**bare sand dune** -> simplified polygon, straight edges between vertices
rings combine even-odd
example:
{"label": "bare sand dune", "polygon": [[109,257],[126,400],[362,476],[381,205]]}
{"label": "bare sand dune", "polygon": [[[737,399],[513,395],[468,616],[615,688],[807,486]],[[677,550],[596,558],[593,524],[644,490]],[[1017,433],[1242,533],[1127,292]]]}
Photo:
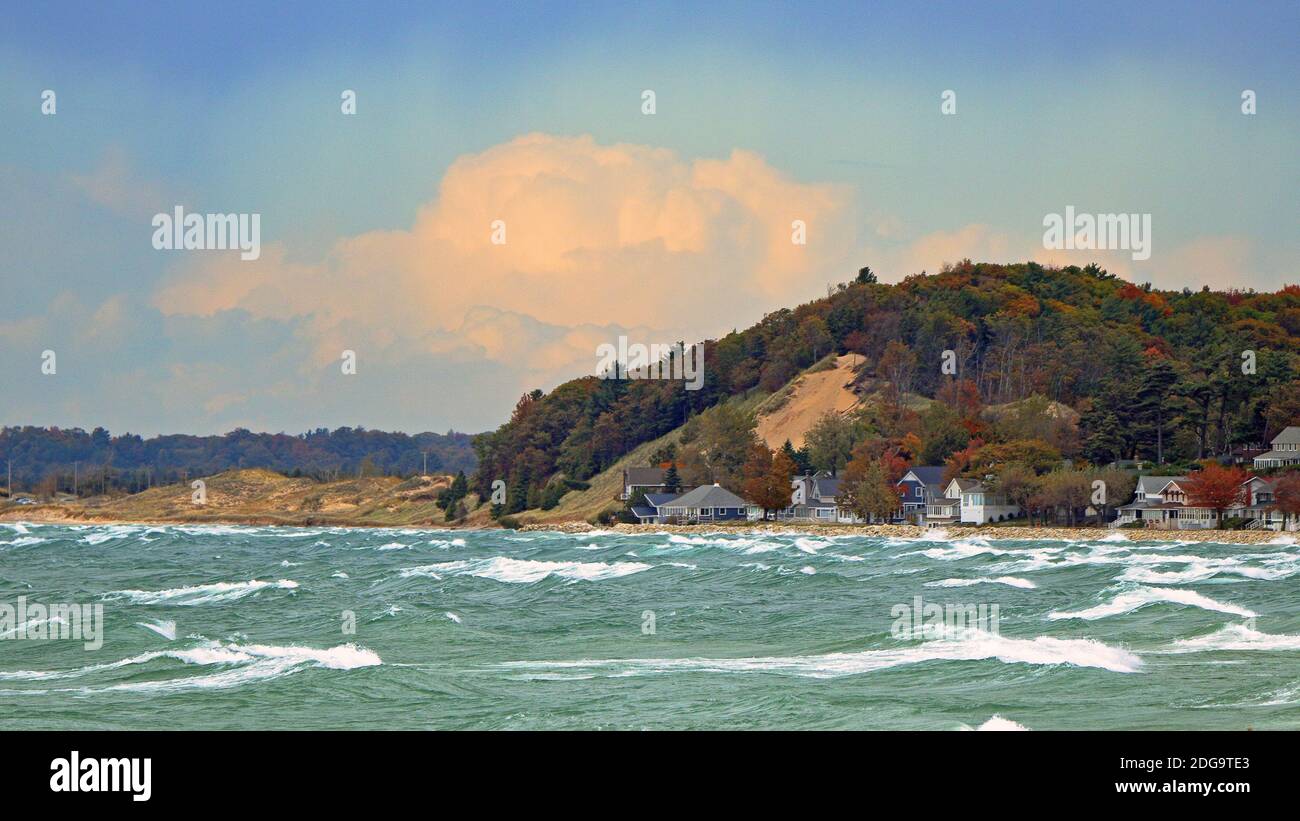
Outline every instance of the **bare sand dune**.
{"label": "bare sand dune", "polygon": [[847,387],[854,380],[853,365],[862,359],[851,354],[837,358],[835,368],[804,374],[796,380],[789,398],[769,413],[759,415],[756,432],[770,448],[780,448],[788,437],[794,447],[802,447],[806,433],[827,410],[844,414],[858,405],[860,398]]}

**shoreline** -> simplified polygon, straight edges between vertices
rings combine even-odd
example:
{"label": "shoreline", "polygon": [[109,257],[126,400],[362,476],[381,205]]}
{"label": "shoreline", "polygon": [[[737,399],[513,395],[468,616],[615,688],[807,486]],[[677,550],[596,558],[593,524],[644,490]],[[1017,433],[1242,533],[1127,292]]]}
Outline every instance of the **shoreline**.
{"label": "shoreline", "polygon": [[1204,542],[1226,544],[1267,544],[1283,538],[1300,541],[1300,533],[1257,530],[1166,530],[1124,529],[1100,527],[972,526],[947,529],[929,529],[912,525],[837,525],[799,524],[779,522],[701,525],[649,525],[619,523],[604,527],[581,523],[525,524],[519,531],[545,531],[577,534],[591,532],[616,532],[626,534],[778,534],[820,536],[920,539],[929,537],[935,541],[953,541],[972,538],[991,540],[1058,540],[1073,541],[1106,539],[1112,541]]}
{"label": "shoreline", "polygon": [[[567,534],[616,533],[629,535],[680,534],[712,535],[775,534],[832,537],[851,537],[953,540],[976,538],[991,540],[1059,540],[1070,541],[1093,540],[1156,542],[1204,542],[1226,544],[1257,544],[1280,543],[1281,538],[1300,542],[1300,533],[1263,530],[1156,530],[1097,527],[1029,526],[970,526],[941,530],[909,525],[835,525],[770,521],[684,525],[662,525],[615,523],[607,526],[593,525],[585,521],[563,522],[524,522],[517,532],[551,532]],[[33,516],[14,517],[12,510],[0,516],[0,524],[67,525],[78,526],[216,526],[335,528],[436,531],[481,530],[510,532],[507,528],[458,525],[451,523],[431,523],[423,525],[387,525],[364,522],[330,520],[290,521],[271,516],[239,516],[163,519],[98,518],[63,514],[45,515],[54,511],[32,510]]]}

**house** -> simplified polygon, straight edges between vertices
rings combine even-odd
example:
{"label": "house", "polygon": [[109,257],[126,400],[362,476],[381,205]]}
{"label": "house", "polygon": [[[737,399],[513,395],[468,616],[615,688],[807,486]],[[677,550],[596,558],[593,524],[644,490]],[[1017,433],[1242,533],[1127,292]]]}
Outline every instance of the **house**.
{"label": "house", "polygon": [[838,510],[835,500],[841,482],[823,470],[815,474],[793,477],[791,481],[792,490],[790,507],[777,514],[779,518],[828,523],[834,523],[838,517]]}
{"label": "house", "polygon": [[696,523],[716,521],[743,520],[747,518],[750,506],[747,501],[716,484],[698,487],[674,498],[656,505],[655,509],[663,521],[682,521]]}
{"label": "house", "polygon": [[1254,458],[1253,462],[1255,469],[1265,469],[1300,464],[1300,426],[1288,426],[1271,441],[1271,450]]}
{"label": "house", "polygon": [[[1185,476],[1148,476],[1139,478],[1133,502],[1118,508],[1117,526],[1141,522],[1147,527],[1157,529],[1210,529],[1220,526],[1219,512],[1211,508],[1189,504],[1185,485],[1188,480]],[[1223,518],[1239,518],[1247,520],[1246,528],[1253,529],[1283,530],[1283,515],[1276,507],[1274,500],[1275,480],[1254,476],[1243,482],[1239,503],[1223,511]],[[1289,525],[1294,529],[1296,522]]]}
{"label": "house", "polygon": [[1009,503],[1005,496],[993,490],[982,481],[970,479],[954,478],[945,489],[944,496],[946,500],[959,500],[958,509],[959,521],[964,524],[984,524],[1005,521],[1020,515],[1019,505]]}
{"label": "house", "polygon": [[1187,476],[1143,476],[1138,478],[1133,501],[1116,509],[1118,516],[1116,523],[1120,526],[1141,520],[1148,527],[1163,529],[1177,528],[1184,507],[1185,493],[1179,483],[1187,481]]}
{"label": "house", "polygon": [[862,523],[862,519],[849,510],[839,507],[837,501],[841,480],[830,476],[828,472],[822,471],[815,474],[795,477],[791,481],[792,489],[791,506],[777,513],[777,518],[823,523]]}
{"label": "house", "polygon": [[921,466],[910,468],[897,483],[902,501],[900,519],[919,524],[924,523],[928,507],[933,504],[938,504],[944,501],[942,478],[945,468],[941,466]]}
{"label": "house", "polygon": [[633,467],[623,469],[623,489],[619,498],[624,501],[634,498],[638,492],[652,493],[661,493],[669,490],[665,484],[666,469],[654,467]]}
{"label": "house", "polygon": [[1244,482],[1243,508],[1242,517],[1250,520],[1247,527],[1254,529],[1266,529],[1278,531],[1286,529],[1295,530],[1300,523],[1295,521],[1286,522],[1284,514],[1276,507],[1274,492],[1277,480],[1253,476]]}
{"label": "house", "polygon": [[645,505],[632,505],[631,510],[641,524],[666,524],[666,515],[660,510],[663,506],[677,498],[680,494],[668,493],[647,493],[644,495]]}

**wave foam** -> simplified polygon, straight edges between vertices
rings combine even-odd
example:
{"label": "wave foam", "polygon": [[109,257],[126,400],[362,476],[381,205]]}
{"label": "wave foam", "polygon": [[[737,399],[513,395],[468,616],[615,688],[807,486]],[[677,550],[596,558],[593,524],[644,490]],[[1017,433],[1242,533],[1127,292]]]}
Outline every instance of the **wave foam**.
{"label": "wave foam", "polygon": [[[1142,659],[1127,650],[1106,645],[1091,639],[1063,639],[1041,636],[1031,639],[1014,639],[978,631],[965,631],[951,638],[929,641],[911,647],[803,656],[736,658],[683,658],[505,662],[501,667],[553,675],[557,669],[590,673],[602,672],[609,677],[688,672],[731,673],[771,673],[813,678],[831,678],[932,661],[974,661],[995,659],[1007,664],[1058,665],[1098,668],[1121,673],[1135,673],[1142,668]],[[534,677],[535,673],[527,672],[524,677]]]}
{"label": "wave foam", "polygon": [[509,583],[529,584],[540,581],[552,575],[571,581],[591,581],[621,577],[649,569],[655,565],[637,562],[575,562],[524,560],[498,556],[489,559],[453,561],[408,568],[400,571],[401,577],[428,576],[440,579],[442,574],[474,576]]}
{"label": "wave foam", "polygon": [[1216,632],[1195,638],[1174,641],[1167,652],[1179,653],[1211,651],[1300,650],[1300,635],[1273,635],[1260,632],[1246,625],[1227,625]]}
{"label": "wave foam", "polygon": [[962,579],[952,578],[939,581],[925,583],[924,587],[962,587],[988,583],[1006,585],[1023,589],[1036,589],[1037,585],[1033,582],[1028,580],[1010,576],[1000,576],[998,577],[983,577],[971,579]]}
{"label": "wave foam", "polygon": [[74,679],[98,672],[145,664],[164,658],[195,666],[229,668],[203,675],[116,684],[97,687],[72,688],[71,692],[90,693],[116,691],[141,692],[170,692],[189,689],[220,689],[283,676],[308,666],[336,670],[349,670],[380,665],[383,661],[372,651],[349,643],[325,649],[298,646],[244,645],[209,642],[192,648],[143,653],[114,662],[65,671],[24,671],[0,672],[0,680],[29,680]]}
{"label": "wave foam", "polygon": [[995,714],[977,728],[974,728],[978,731],[1028,731],[1029,728],[1014,721]]}
{"label": "wave foam", "polygon": [[1071,612],[1055,611],[1048,614],[1049,619],[1054,620],[1074,618],[1092,620],[1127,613],[1149,605],[1160,603],[1173,603],[1250,618],[1258,615],[1253,611],[1236,605],[1220,602],[1191,590],[1145,587],[1118,594],[1108,603],[1084,610]]}
{"label": "wave foam", "polygon": [[154,591],[134,590],[113,591],[104,595],[105,599],[125,599],[134,604],[164,604],[186,606],[234,600],[269,588],[290,590],[298,588],[298,582],[283,579],[275,582],[254,580],[246,582],[222,582]]}

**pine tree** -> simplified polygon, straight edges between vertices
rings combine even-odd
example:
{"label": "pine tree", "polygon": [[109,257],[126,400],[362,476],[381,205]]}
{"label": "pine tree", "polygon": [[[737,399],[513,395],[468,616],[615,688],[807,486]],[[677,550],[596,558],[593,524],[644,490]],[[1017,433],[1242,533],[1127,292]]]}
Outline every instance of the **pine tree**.
{"label": "pine tree", "polygon": [[663,481],[666,492],[675,494],[680,492],[681,482],[674,461],[666,470]]}

